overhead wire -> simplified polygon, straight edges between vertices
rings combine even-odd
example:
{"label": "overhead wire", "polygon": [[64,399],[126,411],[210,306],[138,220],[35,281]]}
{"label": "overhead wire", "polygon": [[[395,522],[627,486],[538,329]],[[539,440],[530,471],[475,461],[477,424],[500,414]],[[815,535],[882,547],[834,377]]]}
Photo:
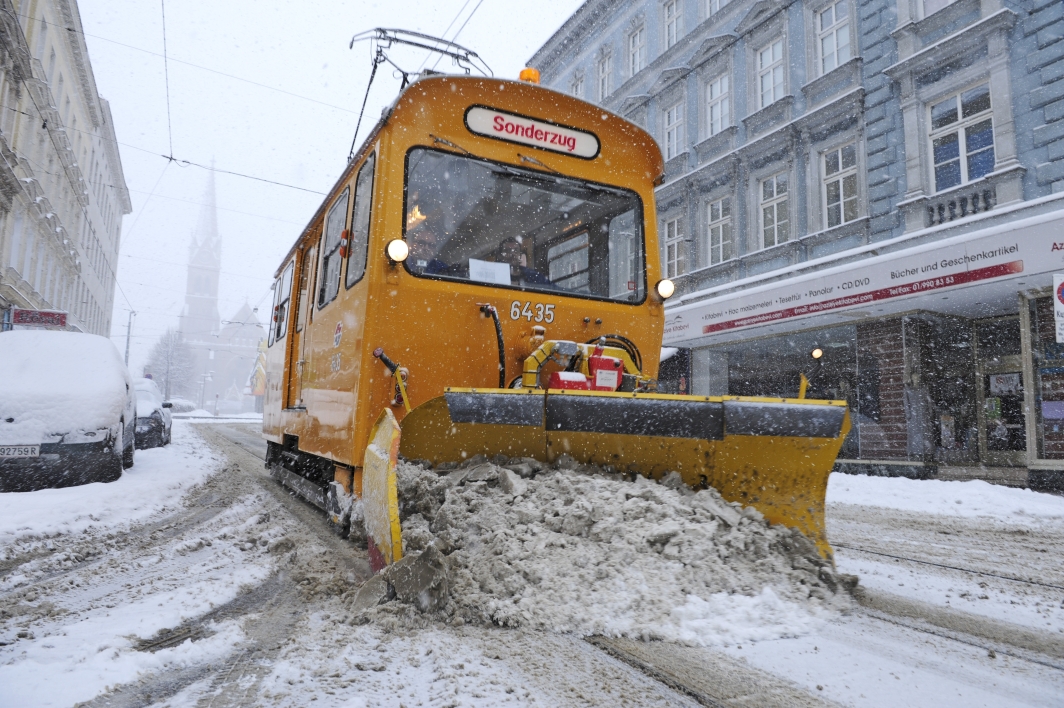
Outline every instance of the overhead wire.
{"label": "overhead wire", "polygon": [[[325,192],[317,191],[282,182],[240,172],[229,170],[224,170],[194,162],[189,160],[178,159],[173,156],[172,143],[172,130],[169,141],[171,153],[164,155],[155,150],[148,149],[121,142],[116,139],[111,139],[86,131],[75,129],[68,126],[63,126],[63,130],[78,132],[119,145],[151,154],[156,155],[165,159],[185,165],[195,166],[206,170],[262,182],[319,195],[324,197]],[[9,14],[36,21],[48,25],[86,36],[96,37],[79,30],[49,22],[43,18],[34,20],[34,18],[9,11],[5,11]],[[125,45],[119,42],[114,43],[164,58],[164,66],[167,61],[172,61],[180,63],[187,63],[193,66],[209,71],[213,70],[193,64],[170,58],[164,54],[163,55],[145,50],[140,49],[131,45]],[[224,75],[234,79],[251,83],[257,83],[234,76],[225,74],[222,72],[213,72]],[[169,106],[169,89],[167,83],[168,127],[170,123]],[[291,93],[262,84],[255,84],[265,88],[275,90],[285,93]],[[43,120],[43,113],[33,100],[34,104]],[[293,94],[289,94],[297,97],[312,101],[315,100]],[[344,109],[339,109],[349,113],[354,112]],[[101,37],[97,37],[106,41],[113,41]],[[23,113],[24,112],[8,108],[16,112]]]}
{"label": "overhead wire", "polygon": [[[479,0],[477,4],[466,18],[462,25],[461,25],[449,41],[453,42],[456,40],[458,36],[479,8],[483,2],[483,0]],[[437,59],[432,68],[434,70],[444,56],[441,54]]]}
{"label": "overhead wire", "polygon": [[[453,19],[440,35],[446,37],[447,33],[458,19],[472,0],[466,0]],[[417,74],[422,70],[434,53],[430,51],[426,53],[425,57],[418,69]]]}
{"label": "overhead wire", "polygon": [[169,145],[169,153],[171,160],[173,153],[172,128],[168,69],[165,8],[165,0],[160,0],[161,4],[162,31],[164,72],[166,95]]}
{"label": "overhead wire", "polygon": [[[256,86],[347,113],[354,114],[353,110],[332,104],[279,88],[188,61],[172,57],[168,57],[169,62],[190,66],[197,69]],[[150,55],[160,57],[164,55],[153,51],[73,28],[39,19],[37,21],[69,32],[96,39]],[[9,14],[27,19],[34,19],[31,17],[8,11]]]}

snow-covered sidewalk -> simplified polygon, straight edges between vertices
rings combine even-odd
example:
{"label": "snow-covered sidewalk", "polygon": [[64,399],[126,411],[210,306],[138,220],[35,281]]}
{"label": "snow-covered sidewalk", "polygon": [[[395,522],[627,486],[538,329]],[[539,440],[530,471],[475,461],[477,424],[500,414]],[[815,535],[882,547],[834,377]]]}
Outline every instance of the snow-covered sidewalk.
{"label": "snow-covered sidewalk", "polygon": [[151,672],[169,671],[224,658],[243,637],[239,623],[232,620],[215,623],[210,636],[154,652],[138,651],[137,643],[232,600],[245,588],[262,582],[272,571],[274,560],[270,554],[244,551],[248,528],[258,523],[262,500],[252,497],[231,500],[202,524],[182,523],[182,499],[190,489],[203,484],[222,467],[222,459],[208,450],[199,435],[183,423],[175,423],[171,447],[137,451],[135,465],[116,482],[34,492],[0,494],[0,543],[5,561],[18,567],[0,580],[0,706],[70,706]]}

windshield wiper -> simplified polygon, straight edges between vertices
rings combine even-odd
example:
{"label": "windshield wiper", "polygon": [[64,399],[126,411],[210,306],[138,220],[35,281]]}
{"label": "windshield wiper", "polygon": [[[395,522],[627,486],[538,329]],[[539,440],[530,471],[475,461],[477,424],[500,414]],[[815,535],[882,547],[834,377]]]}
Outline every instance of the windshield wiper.
{"label": "windshield wiper", "polygon": [[561,175],[562,173],[555,169],[545,164],[539,160],[533,157],[518,153],[518,155],[521,161],[533,164],[541,167],[555,174]]}
{"label": "windshield wiper", "polygon": [[430,136],[435,144],[439,145],[441,144],[460,151],[466,155],[472,156],[472,153],[460,146],[446,139],[430,134]]}

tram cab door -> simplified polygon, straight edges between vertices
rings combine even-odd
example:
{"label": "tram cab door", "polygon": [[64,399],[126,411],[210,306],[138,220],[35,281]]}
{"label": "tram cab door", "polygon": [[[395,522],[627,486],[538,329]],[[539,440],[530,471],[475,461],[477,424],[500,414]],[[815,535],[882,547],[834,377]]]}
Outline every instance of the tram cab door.
{"label": "tram cab door", "polygon": [[298,286],[295,290],[293,307],[296,313],[296,319],[292,334],[288,364],[285,368],[286,376],[286,408],[305,408],[302,398],[303,373],[306,368],[306,329],[312,313],[313,289],[317,249],[312,246],[303,251],[299,271]]}

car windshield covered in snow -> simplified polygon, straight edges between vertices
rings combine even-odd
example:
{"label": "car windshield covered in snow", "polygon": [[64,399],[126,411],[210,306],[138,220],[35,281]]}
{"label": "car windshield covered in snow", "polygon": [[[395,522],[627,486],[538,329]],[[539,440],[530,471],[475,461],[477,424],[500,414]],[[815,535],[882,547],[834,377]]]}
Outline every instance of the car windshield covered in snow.
{"label": "car windshield covered in snow", "polygon": [[561,176],[423,148],[414,148],[408,153],[406,170],[405,236],[410,248],[405,268],[415,275],[462,280],[507,287],[547,291],[637,303],[644,301],[645,291],[641,200],[635,193]]}

